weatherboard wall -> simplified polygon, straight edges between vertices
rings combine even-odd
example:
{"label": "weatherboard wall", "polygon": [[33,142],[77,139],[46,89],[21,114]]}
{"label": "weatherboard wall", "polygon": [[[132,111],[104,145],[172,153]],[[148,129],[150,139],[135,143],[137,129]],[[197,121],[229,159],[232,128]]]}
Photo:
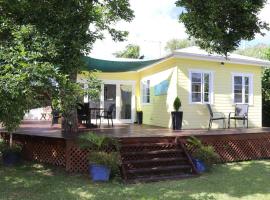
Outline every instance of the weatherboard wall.
{"label": "weatherboard wall", "polygon": [[[182,102],[182,106],[181,110],[184,112],[183,125],[183,129],[203,128],[207,128],[209,120],[209,113],[205,104],[191,104],[189,100],[190,88],[189,71],[192,70],[211,71],[213,75],[213,100],[212,105],[214,112],[223,112],[227,118],[229,113],[234,111],[234,105],[232,97],[232,73],[245,73],[253,75],[253,102],[249,108],[249,123],[250,127],[261,127],[261,111],[262,107],[261,98],[261,67],[236,64],[228,64],[222,65],[218,62],[200,61],[176,58],[173,58],[157,64],[150,68],[140,72],[140,79],[148,79],[152,82],[151,87],[151,102],[148,104],[143,104],[141,105],[144,115],[143,121],[145,124],[156,125],[167,127],[171,127],[171,120],[170,113],[173,109],[173,104],[174,98],[178,95]],[[156,96],[154,92],[154,87],[156,83],[165,79],[168,75],[168,70],[172,70],[172,75],[170,79],[170,84],[167,95]],[[213,128],[222,127],[222,123],[213,123]],[[234,121],[231,122],[234,126]],[[242,123],[237,125],[242,126]]]}

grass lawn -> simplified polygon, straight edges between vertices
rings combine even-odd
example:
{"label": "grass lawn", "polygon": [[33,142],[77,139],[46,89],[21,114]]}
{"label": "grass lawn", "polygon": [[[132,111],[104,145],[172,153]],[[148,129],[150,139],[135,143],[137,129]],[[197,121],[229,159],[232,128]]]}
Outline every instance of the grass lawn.
{"label": "grass lawn", "polygon": [[131,200],[140,199],[145,200],[164,199],[168,200],[172,199],[191,200],[213,200],[217,199],[224,200],[244,199],[247,200],[251,199],[266,200],[270,200],[270,161],[250,161],[216,166],[212,172],[196,178],[176,181],[166,181],[154,183],[126,185],[113,181],[109,183],[92,183],[86,176],[76,175],[70,175],[59,169],[38,164],[27,163],[21,166],[14,168],[8,168],[0,166],[0,199],[32,200],[39,199],[49,200],[54,199],[72,200],[77,199],[88,199],[101,200],[124,199]]}

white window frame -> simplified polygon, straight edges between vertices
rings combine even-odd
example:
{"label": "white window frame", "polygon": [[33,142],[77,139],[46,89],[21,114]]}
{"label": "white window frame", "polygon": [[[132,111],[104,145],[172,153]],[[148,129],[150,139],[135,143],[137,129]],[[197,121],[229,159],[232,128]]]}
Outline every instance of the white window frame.
{"label": "white window frame", "polygon": [[[213,71],[206,70],[192,69],[193,70],[189,70],[189,104],[213,104],[213,92],[214,90],[213,85],[214,75]],[[202,78],[201,87],[201,102],[193,102],[192,99],[192,73],[200,73],[202,77],[204,73],[205,74],[209,74],[209,79],[210,77],[209,84],[209,102],[205,102],[204,99],[204,83]]]}
{"label": "white window frame", "polygon": [[[142,105],[146,105],[151,104],[151,88],[150,90],[151,86],[150,88],[151,84],[151,80],[149,79],[144,79],[142,80],[141,81],[141,99]],[[145,96],[148,96],[147,93],[147,89],[149,89],[149,98],[149,102],[144,102]],[[149,85],[148,87],[148,83],[149,81]]]}
{"label": "white window frame", "polygon": [[[243,82],[245,77],[248,77],[249,79],[249,101],[248,103],[249,105],[253,105],[253,83],[254,85],[253,80],[253,74],[247,73],[232,73],[232,103],[234,104],[248,104],[246,103],[245,102],[245,84],[243,84],[245,82]],[[238,102],[236,103],[234,97],[235,96],[234,93],[234,77],[236,76],[240,76],[242,77],[242,102]]]}

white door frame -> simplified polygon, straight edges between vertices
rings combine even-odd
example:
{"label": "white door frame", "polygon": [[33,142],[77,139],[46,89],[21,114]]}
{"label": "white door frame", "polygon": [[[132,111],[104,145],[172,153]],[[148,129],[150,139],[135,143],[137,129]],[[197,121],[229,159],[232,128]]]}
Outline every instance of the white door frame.
{"label": "white door frame", "polygon": [[[135,112],[136,108],[135,101],[135,91],[136,81],[132,81],[130,80],[126,81],[120,80],[102,80],[103,84],[102,85],[101,95],[100,98],[101,104],[101,108],[104,108],[104,84],[115,84],[116,86],[116,119],[114,119],[114,122],[119,123],[134,123],[135,119]],[[121,83],[123,85],[130,85],[132,86],[132,90],[131,107],[131,119],[120,119],[120,114],[121,100],[120,95],[121,95],[120,91],[120,87]]]}

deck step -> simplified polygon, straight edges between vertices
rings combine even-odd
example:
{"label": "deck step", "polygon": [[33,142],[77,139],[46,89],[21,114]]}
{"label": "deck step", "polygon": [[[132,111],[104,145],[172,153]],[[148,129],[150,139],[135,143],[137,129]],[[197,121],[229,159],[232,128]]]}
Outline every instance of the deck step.
{"label": "deck step", "polygon": [[142,173],[151,172],[162,171],[177,170],[190,169],[190,165],[186,165],[182,164],[184,165],[180,165],[164,166],[155,167],[145,168],[129,169],[126,171],[129,173]]}
{"label": "deck step", "polygon": [[199,175],[191,174],[175,174],[173,175],[161,175],[145,176],[138,176],[132,179],[130,179],[126,182],[131,183],[148,182],[154,182],[166,180],[176,180],[189,178],[193,178],[198,176]]}
{"label": "deck step", "polygon": [[165,142],[167,143],[148,143],[132,144],[125,144],[121,146],[122,148],[131,147],[159,147],[168,146],[172,146],[172,147],[176,145],[176,144]]}
{"label": "deck step", "polygon": [[152,137],[154,138],[137,138],[133,140],[122,141],[121,150],[120,150],[122,166],[121,167],[123,177],[126,183],[139,182],[147,182],[164,180],[173,179],[179,179],[193,177],[197,174],[197,170],[195,169],[194,165],[191,160],[184,145],[176,138],[172,138],[168,140]]}
{"label": "deck step", "polygon": [[137,155],[151,155],[158,154],[173,153],[183,153],[183,150],[179,149],[164,149],[162,150],[146,151],[136,151],[122,152],[121,154],[122,156]]}
{"label": "deck step", "polygon": [[180,161],[178,162],[182,161],[186,161],[187,159],[183,157],[176,157],[174,158],[155,158],[149,159],[135,160],[131,160],[123,161],[122,164],[140,164],[149,163],[164,162],[168,162],[177,161],[175,162]]}

